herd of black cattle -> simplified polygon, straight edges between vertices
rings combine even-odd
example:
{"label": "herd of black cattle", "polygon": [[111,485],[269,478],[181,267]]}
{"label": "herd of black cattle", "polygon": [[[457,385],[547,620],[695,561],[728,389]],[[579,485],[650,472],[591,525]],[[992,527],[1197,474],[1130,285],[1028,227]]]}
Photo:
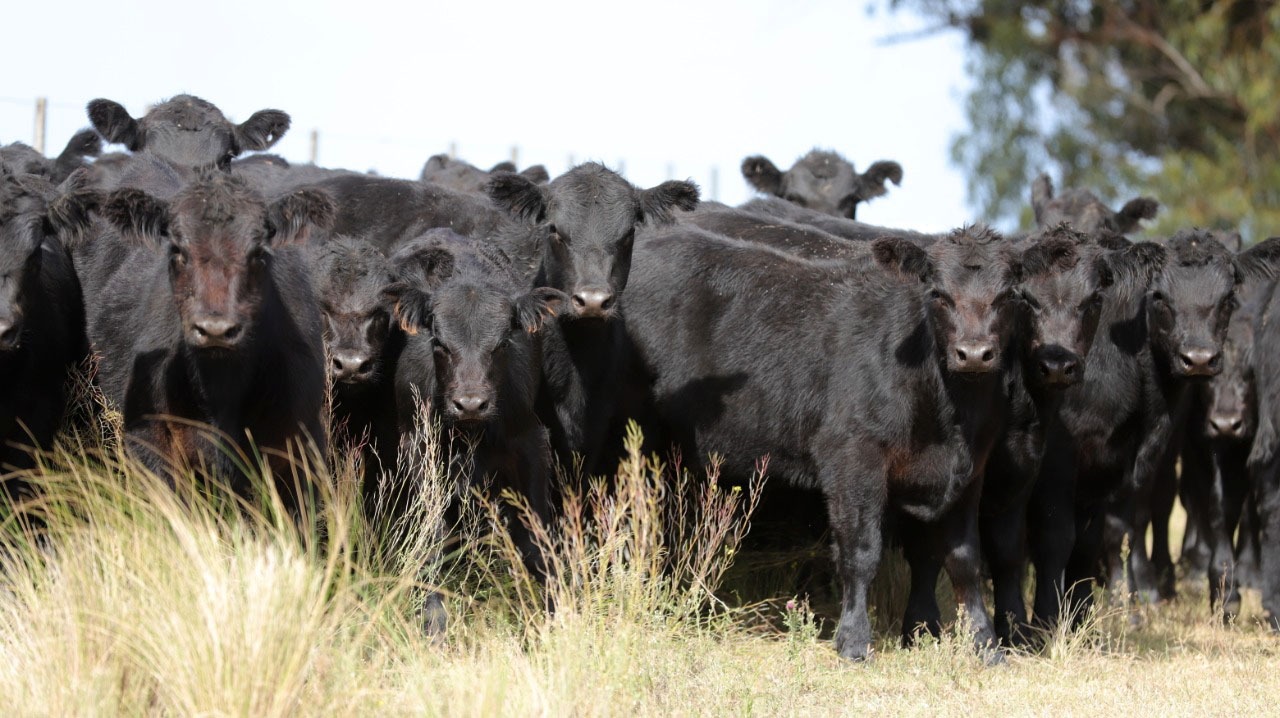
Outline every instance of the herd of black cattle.
{"label": "herd of black cattle", "polygon": [[[236,125],[203,99],[182,95],[156,105],[138,120],[111,100],[90,102],[86,129],[53,161],[16,142],[0,149],[0,358],[7,381],[0,400],[6,466],[31,466],[25,445],[48,446],[67,413],[67,373],[92,355],[101,394],[121,414],[129,451],[160,472],[194,464],[232,480],[242,471],[199,425],[210,426],[236,444],[284,452],[294,442],[346,442],[364,452],[366,494],[392,479],[403,436],[412,436],[421,403],[474,453],[474,474],[520,493],[543,518],[554,514],[553,463],[577,456],[591,472],[606,473],[618,456],[626,418],[639,420],[651,447],[723,456],[725,476],[748,476],[764,456],[773,480],[822,491],[843,598],[835,645],[842,657],[865,658],[872,637],[867,602],[889,518],[912,570],[903,630],[940,628],[934,585],[945,567],[980,649],[1013,643],[1088,606],[1092,585],[1127,574],[1137,596],[1152,600],[1173,591],[1167,529],[1176,493],[1189,510],[1187,554],[1206,558],[1211,600],[1229,620],[1240,609],[1239,578],[1254,563],[1271,625],[1280,629],[1280,327],[1272,320],[1280,237],[1242,250],[1238,233],[1189,229],[1153,242],[1125,239],[1157,206],[1137,198],[1116,213],[1084,189],[1055,194],[1046,177],[1030,189],[1037,230],[1007,237],[978,224],[934,235],[855,222],[856,206],[901,181],[901,166],[880,161],[861,174],[837,154],[813,151],[784,173],[763,156],[746,159],[742,173],[763,195],[738,208],[700,200],[696,185],[678,180],[641,190],[602,165],[586,162],[551,180],[541,167],[481,169],[438,155],[416,181],[290,164],[272,155],[237,156],[271,147],[289,127],[288,114],[267,109]],[[541,571],[538,550],[517,521],[511,525],[528,563]],[[1036,576],[1032,611],[1022,599],[1028,560]],[[984,568],[994,586],[994,621],[983,600]],[[38,481],[19,473],[10,491],[38,491]],[[99,156],[102,139],[130,150]]]}

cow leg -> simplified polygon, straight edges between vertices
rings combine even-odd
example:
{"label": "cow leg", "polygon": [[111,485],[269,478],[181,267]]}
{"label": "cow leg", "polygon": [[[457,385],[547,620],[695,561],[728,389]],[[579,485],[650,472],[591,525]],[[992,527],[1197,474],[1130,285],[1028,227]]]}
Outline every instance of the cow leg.
{"label": "cow leg", "polygon": [[858,661],[868,658],[872,635],[868,609],[868,591],[881,557],[881,529],[887,497],[884,469],[878,457],[863,454],[847,462],[841,469],[831,469],[823,481],[831,527],[834,535],[834,558],[842,589],[841,614],[835,637],[835,648],[843,658]]}
{"label": "cow leg", "polygon": [[910,572],[910,589],[902,624],[902,639],[904,647],[913,645],[917,637],[923,633],[938,637],[941,630],[941,614],[936,598],[937,580],[943,564],[939,557],[940,529],[939,525],[921,522],[904,516],[900,525],[901,541]]}
{"label": "cow leg", "polygon": [[[973,639],[979,653],[986,655],[996,647],[995,633],[982,596],[981,555],[978,528],[978,508],[982,484],[981,477],[971,483],[955,506],[945,514],[942,525],[946,551],[944,558],[944,566],[952,583],[955,595],[961,612],[966,616],[969,630],[973,630]],[[999,659],[999,653],[989,653],[991,659]]]}
{"label": "cow leg", "polygon": [[1257,491],[1248,486],[1246,474],[1243,478],[1245,482],[1243,493],[1243,502],[1236,541],[1235,550],[1238,580],[1239,585],[1254,588],[1261,588],[1261,555],[1259,530],[1260,522],[1257,512]]}
{"label": "cow leg", "polygon": [[1018,503],[1009,513],[980,517],[983,549],[991,575],[994,595],[994,630],[1002,646],[1025,645],[1027,636],[1024,630],[1028,620],[1025,602],[1023,596],[1023,582],[1026,566],[1024,539],[1026,506]]}
{"label": "cow leg", "polygon": [[[1225,566],[1225,577],[1219,581],[1223,589],[1222,602],[1224,622],[1232,622],[1239,613],[1241,600],[1239,569],[1240,563],[1237,558],[1233,538],[1240,523],[1248,490],[1246,465],[1247,457],[1243,447],[1223,447],[1215,453],[1215,484],[1221,496],[1220,529],[1216,530],[1211,565]],[[1211,591],[1215,588],[1211,582]],[[1245,535],[1242,529],[1241,538]]]}
{"label": "cow leg", "polygon": [[1072,469],[1063,470],[1057,463],[1045,461],[1027,507],[1027,540],[1036,575],[1033,614],[1036,626],[1046,630],[1055,627],[1062,613],[1062,601],[1067,591],[1066,568],[1076,542],[1075,501],[1075,475]]}
{"label": "cow leg", "polygon": [[1280,491],[1276,490],[1280,471],[1280,459],[1274,459],[1257,472],[1256,491],[1258,526],[1260,536],[1261,562],[1262,605],[1269,625],[1275,631],[1280,631]]}
{"label": "cow leg", "polygon": [[1153,539],[1151,553],[1151,561],[1154,572],[1157,593],[1160,599],[1171,600],[1176,596],[1176,578],[1169,543],[1169,524],[1177,492],[1177,480],[1175,467],[1171,461],[1158,474],[1151,501],[1151,526]]}
{"label": "cow leg", "polygon": [[1074,626],[1079,626],[1087,616],[1093,601],[1092,589],[1099,579],[1104,565],[1104,532],[1108,519],[1105,509],[1100,505],[1078,507],[1076,519],[1075,545],[1066,566],[1064,599],[1066,615],[1070,617]]}

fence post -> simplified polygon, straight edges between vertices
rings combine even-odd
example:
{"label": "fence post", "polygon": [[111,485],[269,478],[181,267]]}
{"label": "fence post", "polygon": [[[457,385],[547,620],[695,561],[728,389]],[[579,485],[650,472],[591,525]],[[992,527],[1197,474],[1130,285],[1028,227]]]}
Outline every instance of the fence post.
{"label": "fence post", "polygon": [[34,134],[34,140],[33,145],[35,150],[41,154],[45,154],[47,118],[47,109],[48,101],[46,97],[37,97],[35,105]]}
{"label": "fence post", "polygon": [[519,145],[513,145],[510,150],[510,161],[515,167],[518,172],[519,169]]}
{"label": "fence post", "polygon": [[310,164],[317,165],[318,155],[318,148],[319,136],[318,129],[312,129],[310,133],[309,158]]}
{"label": "fence post", "polygon": [[457,159],[457,141],[450,141],[448,151],[448,155],[450,159]]}

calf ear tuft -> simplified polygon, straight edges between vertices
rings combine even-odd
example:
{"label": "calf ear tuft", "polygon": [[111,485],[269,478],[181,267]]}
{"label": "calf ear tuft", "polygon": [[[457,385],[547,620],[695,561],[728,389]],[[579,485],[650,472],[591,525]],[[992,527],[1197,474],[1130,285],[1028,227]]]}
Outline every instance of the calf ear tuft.
{"label": "calf ear tuft", "polygon": [[303,189],[294,192],[278,200],[268,209],[268,223],[273,232],[271,240],[274,245],[304,244],[309,240],[313,230],[327,231],[333,227],[336,216],[336,208],[332,198],[326,191],[315,189]]}
{"label": "calf ear tuft", "polygon": [[872,164],[860,177],[858,195],[860,199],[865,200],[881,196],[887,193],[885,182],[890,181],[896,186],[900,186],[903,176],[903,169],[898,163],[890,161],[879,161]]}
{"label": "calf ear tuft", "polygon": [[101,210],[103,218],[125,235],[148,240],[157,240],[168,232],[169,217],[168,206],[165,202],[137,189],[128,188],[115,191],[107,199]]}
{"label": "calf ear tuft", "polygon": [[395,282],[382,289],[382,296],[391,306],[391,313],[401,330],[410,335],[416,335],[419,331],[430,327],[431,302],[428,294],[406,282]]}
{"label": "calf ear tuft", "polygon": [[568,304],[569,298],[564,292],[550,287],[539,287],[519,298],[516,303],[516,321],[523,330],[531,334],[537,333],[541,328],[546,320],[554,317]]}
{"label": "calf ear tuft", "polygon": [[743,176],[750,185],[761,192],[780,196],[782,191],[782,173],[768,158],[761,155],[747,157],[743,162],[741,168]]}
{"label": "calf ear tuft", "polygon": [[1155,218],[1160,205],[1156,200],[1146,197],[1139,197],[1126,203],[1116,215],[1117,229],[1122,233],[1126,234],[1134,231],[1142,220]]}
{"label": "calf ear tuft", "polygon": [[139,124],[121,104],[106,99],[95,99],[88,104],[87,113],[93,127],[107,142],[124,145],[132,151],[137,151],[142,148],[143,138]]}
{"label": "calf ear tuft", "polygon": [[240,151],[256,151],[268,149],[281,139],[291,126],[291,117],[286,113],[280,110],[268,109],[256,112],[248,120],[235,127],[235,133],[236,143]]}
{"label": "calf ear tuft", "polygon": [[651,225],[666,224],[674,221],[673,210],[692,211],[699,203],[700,191],[696,184],[691,181],[682,181],[670,180],[652,188],[640,191],[639,200],[640,212],[644,220]]}
{"label": "calf ear tuft", "polygon": [[896,237],[882,237],[872,242],[872,254],[876,262],[883,267],[924,282],[930,280],[934,274],[934,266],[926,251],[919,246],[903,238]]}
{"label": "calf ear tuft", "polygon": [[544,189],[526,177],[512,172],[499,172],[492,175],[486,185],[486,192],[493,202],[511,214],[526,221],[541,222],[545,217],[547,206],[547,200]]}
{"label": "calf ear tuft", "polygon": [[1241,279],[1245,280],[1274,278],[1280,274],[1280,237],[1272,237],[1256,244],[1243,251],[1236,256],[1236,266]]}
{"label": "calf ear tuft", "polygon": [[492,166],[488,171],[490,174],[500,172],[517,172],[517,168],[515,164],[509,161],[501,161]]}

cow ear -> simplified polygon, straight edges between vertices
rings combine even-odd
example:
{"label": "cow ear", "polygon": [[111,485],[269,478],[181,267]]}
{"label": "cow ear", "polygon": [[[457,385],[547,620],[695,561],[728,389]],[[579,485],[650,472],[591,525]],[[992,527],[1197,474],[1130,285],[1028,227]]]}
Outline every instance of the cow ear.
{"label": "cow ear", "polygon": [[902,167],[898,163],[890,161],[876,161],[860,177],[858,195],[860,199],[865,200],[881,196],[888,192],[884,182],[891,181],[896,187],[901,184],[903,173]]}
{"label": "cow ear", "polygon": [[430,330],[431,302],[429,294],[407,282],[395,282],[382,289],[383,299],[391,305],[391,313],[401,330],[410,335],[416,335],[420,330]]}
{"label": "cow ear", "polygon": [[1155,218],[1160,205],[1156,200],[1146,197],[1139,197],[1126,203],[1117,214],[1115,219],[1118,230],[1123,234],[1127,234],[1137,229],[1142,220]]}
{"label": "cow ear", "polygon": [[1023,253],[1020,262],[1025,277],[1032,277],[1045,274],[1057,267],[1068,267],[1074,265],[1077,260],[1077,251],[1073,241],[1059,236],[1055,236],[1035,243]]}
{"label": "cow ear", "polygon": [[1216,230],[1211,232],[1212,236],[1230,251],[1234,254],[1240,253],[1244,248],[1242,235],[1238,231],[1230,230]]}
{"label": "cow ear", "polygon": [[546,320],[554,317],[568,304],[569,298],[564,292],[550,287],[539,287],[522,296],[516,301],[515,318],[517,325],[525,331],[531,334],[538,332]]}
{"label": "cow ear", "polygon": [[168,233],[170,217],[167,203],[140,190],[131,188],[118,190],[110,194],[102,208],[101,213],[104,219],[124,235],[142,239],[157,241]]}
{"label": "cow ear", "polygon": [[237,145],[241,151],[258,151],[268,149],[281,139],[291,126],[291,117],[286,113],[280,110],[268,109],[256,112],[246,121],[236,126],[234,131]]}
{"label": "cow ear", "polygon": [[700,192],[696,184],[691,181],[682,181],[670,180],[655,187],[639,191],[639,211],[643,220],[651,225],[668,224],[674,220],[673,209],[688,211],[693,210],[699,202]]}
{"label": "cow ear", "polygon": [[509,161],[502,161],[492,166],[488,171],[489,173],[506,172],[517,172],[517,168],[515,164]]}
{"label": "cow ear", "polygon": [[1041,173],[1034,181],[1032,185],[1031,198],[1031,202],[1036,223],[1040,224],[1048,203],[1054,198],[1054,191],[1052,182],[1048,174]]}
{"label": "cow ear", "polygon": [[87,109],[88,116],[93,127],[107,142],[124,145],[132,151],[141,150],[143,142],[143,134],[137,120],[133,118],[123,106],[113,101],[105,99],[95,99],[88,104]]}
{"label": "cow ear", "polygon": [[926,251],[919,246],[901,237],[882,237],[872,242],[872,254],[876,262],[883,267],[917,279],[923,282],[930,280],[934,274],[934,266]]}
{"label": "cow ear", "polygon": [[292,244],[304,244],[309,240],[313,230],[327,231],[333,227],[336,214],[336,207],[330,195],[322,190],[312,189],[302,189],[294,192],[276,201],[268,210],[267,224],[271,231],[270,242],[276,246],[282,246]]}
{"label": "cow ear", "polygon": [[1165,247],[1155,242],[1145,241],[1128,244],[1112,256],[1112,265],[1118,276],[1123,275],[1143,286],[1147,285],[1164,264],[1167,258],[1167,251]]}
{"label": "cow ear", "polygon": [[540,222],[545,218],[547,207],[547,197],[544,189],[524,176],[509,172],[500,172],[491,176],[486,186],[486,192],[493,202],[516,217],[536,223]]}
{"label": "cow ear", "polygon": [[761,192],[780,196],[782,191],[782,172],[766,157],[758,155],[745,158],[741,167],[742,175],[750,185]]}
{"label": "cow ear", "polygon": [[1272,237],[1250,247],[1236,256],[1236,263],[1241,280],[1264,279],[1273,278],[1280,274],[1280,237]]}
{"label": "cow ear", "polygon": [[550,176],[548,171],[543,164],[531,165],[518,173],[535,183],[541,185],[550,182]]}
{"label": "cow ear", "polygon": [[103,201],[103,195],[89,185],[89,169],[81,168],[72,173],[62,186],[62,194],[54,199],[47,207],[46,219],[54,233],[58,234],[68,247],[77,247],[86,240],[89,228],[93,225],[93,214],[99,210]]}
{"label": "cow ear", "polygon": [[421,284],[433,290],[453,275],[457,263],[454,253],[443,247],[425,247],[404,255],[398,254],[392,258],[393,270],[402,280],[410,280],[417,284]]}
{"label": "cow ear", "polygon": [[420,174],[420,179],[427,180],[430,173],[441,171],[448,166],[449,158],[447,154],[440,153],[432,156],[426,161]]}
{"label": "cow ear", "polygon": [[85,158],[98,156],[102,149],[102,141],[97,132],[91,129],[85,129],[75,134],[67,144],[55,161],[55,169],[60,179],[64,179],[79,167],[83,166]]}

